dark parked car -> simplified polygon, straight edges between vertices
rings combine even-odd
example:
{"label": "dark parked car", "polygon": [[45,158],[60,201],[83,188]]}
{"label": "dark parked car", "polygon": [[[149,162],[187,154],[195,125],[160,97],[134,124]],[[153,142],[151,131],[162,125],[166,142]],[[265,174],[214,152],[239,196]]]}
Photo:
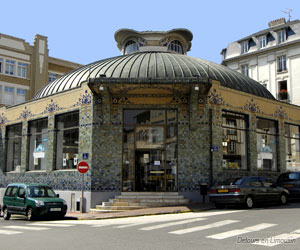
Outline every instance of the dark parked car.
{"label": "dark parked car", "polygon": [[231,179],[226,180],[214,186],[210,189],[209,194],[210,201],[214,203],[217,208],[222,208],[228,204],[244,204],[247,208],[251,208],[257,203],[278,203],[282,205],[287,204],[287,197],[289,193],[287,190],[269,181],[268,181],[263,177],[250,176],[250,177],[237,178]]}
{"label": "dark parked car", "polygon": [[289,191],[290,195],[289,197],[292,198],[296,198],[300,199],[300,172],[289,172],[281,174],[278,178],[277,183],[277,184],[282,187],[283,187]]}
{"label": "dark parked car", "polygon": [[12,213],[13,214],[19,214],[26,215],[28,220],[32,220],[35,216],[54,215],[61,217],[64,217],[67,211],[66,201],[58,197],[52,189],[52,188],[46,185],[38,184],[34,184],[14,183],[7,186],[3,199],[3,218],[8,221]]}

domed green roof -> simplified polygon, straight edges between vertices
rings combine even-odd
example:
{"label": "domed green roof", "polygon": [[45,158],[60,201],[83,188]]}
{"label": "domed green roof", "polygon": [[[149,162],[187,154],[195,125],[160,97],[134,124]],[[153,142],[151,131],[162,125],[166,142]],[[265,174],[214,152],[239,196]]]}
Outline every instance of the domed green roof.
{"label": "domed green roof", "polygon": [[222,86],[252,94],[258,96],[270,99],[275,99],[269,91],[259,83],[248,77],[238,72],[221,65],[200,59],[170,52],[155,52],[140,52],[132,54],[114,57],[98,61],[79,68],[70,72],[59,78],[49,83],[39,90],[34,99],[45,97],[57,93],[78,87],[90,78],[96,78],[103,76],[113,79],[122,79],[126,80],[143,79],[147,82],[147,79],[155,80],[168,79],[168,81],[177,81],[178,79],[198,77],[199,78],[204,77],[219,81]]}

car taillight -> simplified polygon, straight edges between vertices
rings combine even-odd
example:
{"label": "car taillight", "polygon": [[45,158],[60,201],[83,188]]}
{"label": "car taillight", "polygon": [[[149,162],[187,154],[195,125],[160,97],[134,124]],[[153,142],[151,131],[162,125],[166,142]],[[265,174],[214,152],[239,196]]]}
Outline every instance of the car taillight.
{"label": "car taillight", "polygon": [[241,192],[241,190],[239,189],[229,189],[229,192]]}
{"label": "car taillight", "polygon": [[216,193],[218,191],[216,190],[210,190],[209,193]]}

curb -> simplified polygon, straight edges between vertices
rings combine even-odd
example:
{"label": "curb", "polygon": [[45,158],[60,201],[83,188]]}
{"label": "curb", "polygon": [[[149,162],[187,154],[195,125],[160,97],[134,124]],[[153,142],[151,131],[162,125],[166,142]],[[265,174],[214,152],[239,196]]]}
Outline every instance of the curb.
{"label": "curb", "polygon": [[179,213],[183,213],[198,212],[207,211],[215,209],[215,207],[210,207],[206,208],[194,209],[181,210],[166,212],[147,213],[143,214],[122,215],[120,215],[109,217],[96,217],[98,216],[92,217],[94,216],[88,217],[81,217],[67,216],[67,218],[72,218],[75,220],[97,220],[116,219],[122,218],[137,217],[148,216],[159,215],[174,214]]}

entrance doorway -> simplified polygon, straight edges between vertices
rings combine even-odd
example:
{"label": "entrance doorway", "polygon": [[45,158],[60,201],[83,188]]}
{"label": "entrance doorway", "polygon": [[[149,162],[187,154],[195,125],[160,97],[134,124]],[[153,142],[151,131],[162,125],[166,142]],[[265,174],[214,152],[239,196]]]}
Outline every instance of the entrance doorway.
{"label": "entrance doorway", "polygon": [[122,191],[153,192],[177,191],[177,110],[124,110],[123,145],[122,183]]}

